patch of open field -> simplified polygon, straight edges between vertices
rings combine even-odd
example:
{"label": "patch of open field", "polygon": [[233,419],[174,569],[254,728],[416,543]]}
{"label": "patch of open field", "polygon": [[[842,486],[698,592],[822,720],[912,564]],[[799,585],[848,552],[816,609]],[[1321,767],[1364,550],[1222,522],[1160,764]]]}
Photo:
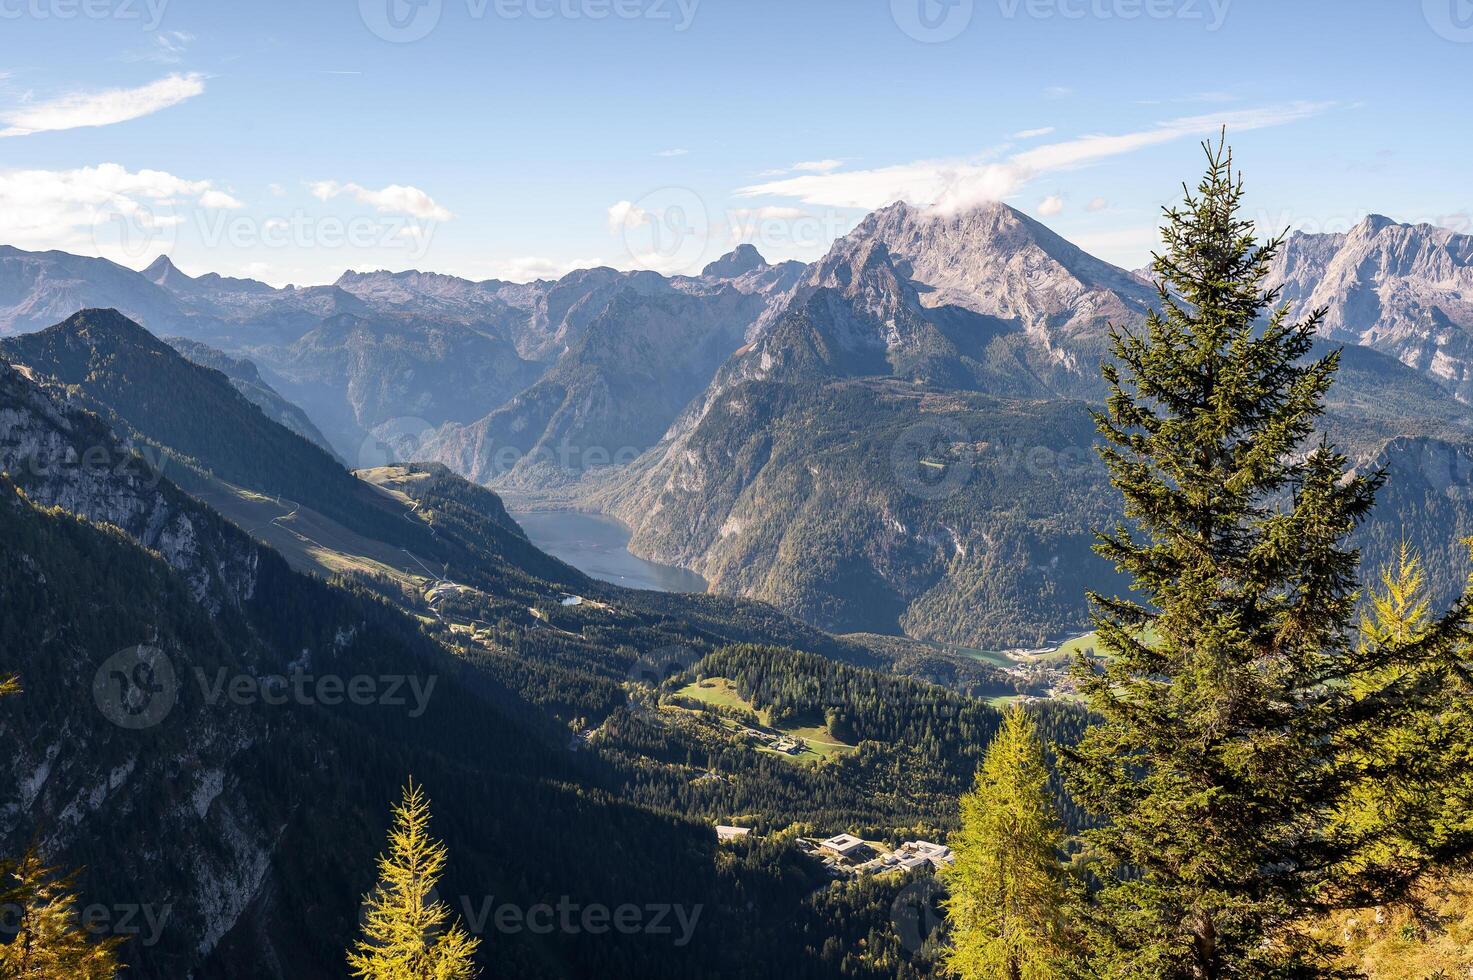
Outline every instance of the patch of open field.
{"label": "patch of open field", "polygon": [[213,481],[212,489],[196,494],[200,499],[246,531],[282,554],[294,569],[325,576],[356,571],[389,576],[407,584],[422,585],[427,579],[427,573],[417,567],[411,556],[402,550],[356,533],[315,511],[287,499],[270,497],[219,481]]}
{"label": "patch of open field", "polygon": [[[678,690],[676,694],[715,707],[731,708],[751,713],[759,719],[761,729],[780,737],[801,740],[803,747],[798,753],[784,752],[766,745],[759,746],[758,750],[772,754],[799,764],[814,764],[857,751],[857,746],[839,741],[824,724],[777,726],[771,725],[770,714],[767,710],[758,711],[738,693],[732,681],[727,678],[715,677],[697,681]],[[745,727],[731,719],[722,719],[723,726],[734,732],[739,732]]]}

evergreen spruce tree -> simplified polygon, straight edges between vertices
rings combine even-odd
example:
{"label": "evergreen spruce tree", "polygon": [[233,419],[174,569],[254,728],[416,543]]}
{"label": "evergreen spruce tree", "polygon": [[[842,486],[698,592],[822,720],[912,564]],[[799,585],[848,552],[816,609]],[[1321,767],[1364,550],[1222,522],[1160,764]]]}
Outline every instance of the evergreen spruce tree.
{"label": "evergreen spruce tree", "polygon": [[430,808],[422,790],[411,778],[395,811],[388,851],[379,857],[379,880],[373,892],[365,898],[363,933],[347,956],[352,976],[371,980],[466,980],[479,974],[473,962],[480,941],[467,933],[458,921],[451,922],[451,910],[434,896],[433,890],[442,875],[448,855],[444,844],[429,837]]}
{"label": "evergreen spruce tree", "polygon": [[[1139,332],[1112,330],[1114,362],[1103,368],[1110,395],[1097,421],[1112,482],[1125,498],[1126,522],[1099,536],[1097,550],[1134,580],[1132,598],[1090,596],[1107,663],[1075,665],[1090,708],[1101,720],[1065,758],[1070,792],[1102,821],[1084,837],[1100,861],[1101,887],[1090,916],[1093,972],[1122,979],[1327,976],[1324,955],[1292,927],[1307,914],[1395,891],[1405,880],[1376,863],[1355,869],[1346,863],[1364,844],[1335,824],[1358,775],[1339,750],[1349,734],[1386,731],[1415,713],[1431,676],[1453,670],[1465,629],[1467,600],[1410,639],[1389,638],[1364,648],[1357,641],[1358,555],[1345,541],[1372,508],[1383,474],[1351,471],[1345,456],[1312,436],[1340,357],[1310,358],[1322,310],[1296,323],[1265,281],[1283,238],[1258,243],[1240,212],[1243,191],[1225,144],[1207,149],[1207,174],[1182,206],[1166,209],[1165,252],[1155,258],[1160,307]],[[1414,665],[1418,668],[1360,698],[1359,679]]]}
{"label": "evergreen spruce tree", "polygon": [[1026,712],[1015,706],[1008,712],[977,773],[974,788],[961,799],[961,829],[949,839],[957,861],[940,872],[950,891],[947,906],[951,943],[944,955],[949,971],[964,980],[1051,980],[1059,975],[1067,955],[1062,925],[1068,891],[1059,857],[1063,834],[1048,786],[1048,770],[1043,747]]}
{"label": "evergreen spruce tree", "polygon": [[0,947],[0,977],[4,980],[112,980],[119,970],[116,953],[123,940],[115,936],[92,941],[78,919],[75,874],[60,877],[56,869],[46,866],[33,846],[19,861],[0,861],[0,908],[5,909],[7,931],[15,930]]}

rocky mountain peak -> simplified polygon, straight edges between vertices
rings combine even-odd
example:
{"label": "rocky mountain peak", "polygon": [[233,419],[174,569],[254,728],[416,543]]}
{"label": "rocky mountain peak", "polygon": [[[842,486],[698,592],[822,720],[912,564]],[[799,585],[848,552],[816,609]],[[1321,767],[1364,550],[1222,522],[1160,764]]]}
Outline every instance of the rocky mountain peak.
{"label": "rocky mountain peak", "polygon": [[1136,319],[1154,300],[1153,291],[1127,272],[1088,254],[1036,221],[1002,202],[990,202],[957,212],[939,212],[899,203],[870,214],[845,240],[850,241],[874,240],[886,244],[898,268],[921,288],[921,302],[928,307],[955,306],[980,314],[1016,321],[1031,333],[1099,331],[1107,320]]}
{"label": "rocky mountain peak", "polygon": [[152,282],[170,288],[187,283],[192,282],[194,278],[185,274],[175,266],[167,255],[161,253],[154,261],[143,270],[142,274]]}
{"label": "rocky mountain peak", "polygon": [[702,276],[712,278],[736,278],[764,267],[768,264],[755,246],[746,243],[738,245],[735,249],[707,265],[702,271]]}
{"label": "rocky mountain peak", "polygon": [[1355,228],[1352,234],[1361,237],[1371,237],[1379,233],[1386,228],[1399,224],[1391,218],[1380,214],[1370,213]]}
{"label": "rocky mountain peak", "polygon": [[1326,311],[1321,333],[1334,340],[1364,345],[1386,353],[1432,377],[1465,402],[1473,399],[1473,237],[1428,224],[1406,224],[1372,213],[1345,234],[1298,234],[1291,237],[1271,270],[1271,281],[1282,288],[1284,298],[1302,313],[1324,307]]}

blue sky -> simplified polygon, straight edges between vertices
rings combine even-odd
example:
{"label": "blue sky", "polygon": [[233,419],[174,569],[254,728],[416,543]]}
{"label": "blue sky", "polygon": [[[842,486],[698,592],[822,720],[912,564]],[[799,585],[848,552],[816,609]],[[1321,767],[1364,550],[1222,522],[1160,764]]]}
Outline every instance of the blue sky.
{"label": "blue sky", "polygon": [[138,268],[164,250],[186,271],[258,276],[276,284],[329,282],[346,268],[434,269],[478,278],[551,276],[588,263],[688,272],[743,239],[773,258],[814,258],[869,210],[899,196],[942,209],[1000,197],[1107,260],[1137,267],[1152,248],[1159,209],[1200,167],[1199,138],[1225,121],[1250,189],[1250,212],[1267,225],[1342,230],[1370,211],[1463,228],[1470,214],[1468,81],[1473,75],[1473,4],[1466,0],[574,0],[210,0],[0,0],[0,243],[106,255]]}

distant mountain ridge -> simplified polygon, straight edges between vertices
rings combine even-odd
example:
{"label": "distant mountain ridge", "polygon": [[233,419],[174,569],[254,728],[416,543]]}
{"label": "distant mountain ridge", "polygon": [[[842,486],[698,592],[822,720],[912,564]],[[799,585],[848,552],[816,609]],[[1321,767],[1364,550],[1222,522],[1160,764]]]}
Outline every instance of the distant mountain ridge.
{"label": "distant mountain ridge", "polygon": [[654,444],[728,356],[744,344],[747,336],[802,269],[793,262],[770,267],[754,249],[733,253],[697,279],[645,280],[614,293],[540,379],[473,425],[446,425],[419,447],[423,458],[436,460],[481,483],[502,480],[539,488],[572,479],[593,468],[626,462]]}
{"label": "distant mountain ridge", "polygon": [[[156,324],[180,323],[180,333],[257,364],[262,383],[300,406],[350,465],[419,457],[512,493],[610,512],[632,525],[638,554],[700,570],[718,589],[768,599],[831,627],[899,628],[965,643],[1024,641],[1079,625],[1079,615],[1017,604],[1030,568],[1091,566],[1085,531],[1098,514],[1054,499],[1054,470],[1017,471],[975,500],[917,500],[895,482],[885,448],[865,438],[864,426],[901,436],[920,426],[941,456],[971,447],[971,486],[991,486],[992,454],[1029,448],[1022,419],[1035,414],[1040,431],[1103,394],[1099,373],[1110,324],[1137,325],[1158,297],[1149,282],[1085,253],[1033,219],[1001,203],[945,214],[898,203],[869,215],[814,263],[768,263],[751,246],[741,246],[691,277],[595,268],[525,285],[420,272],[347,272],[330,286],[277,290],[252,280],[186,276],[164,259],[142,274],[57,253],[0,253],[0,325],[25,324],[70,296],[121,291]],[[1398,373],[1376,359],[1348,358],[1336,430],[1368,464],[1384,452],[1411,453],[1409,440],[1433,438],[1457,455],[1465,437],[1454,399],[1470,398],[1470,238],[1451,231],[1371,217],[1344,235],[1292,235],[1273,273],[1296,309],[1327,306],[1326,339],[1394,357],[1410,370]],[[857,502],[839,534],[827,522],[843,508],[822,508],[804,528],[792,507],[819,477],[850,488]],[[872,583],[857,589],[796,571],[820,568],[830,552]],[[994,550],[1004,516],[1027,542],[1013,572]],[[974,588],[980,574],[996,594],[974,598],[1012,611],[973,614],[953,598]],[[1088,457],[1090,433],[1036,445],[1036,449]],[[849,411],[847,433],[820,424],[820,411]],[[864,607],[895,611],[895,619],[845,618]],[[1095,488],[1096,472],[1075,467],[1067,478]],[[840,459],[867,471],[825,470]],[[1005,419],[1009,440],[987,439]]]}
{"label": "distant mountain ridge", "polygon": [[1473,401],[1473,236],[1434,226],[1400,224],[1384,216],[1370,215],[1345,234],[1291,234],[1273,270],[1273,280],[1282,286],[1284,298],[1303,310],[1326,307],[1325,334],[1329,339],[1366,346],[1387,353],[1436,380],[1463,401]]}
{"label": "distant mountain ridge", "polygon": [[[1135,328],[1159,297],[1148,282],[1087,255],[1004,204],[944,217],[897,204],[872,215],[810,268],[755,341],[733,355],[649,454],[589,490],[587,504],[610,511],[631,525],[635,553],[699,571],[717,589],[765,599],[829,629],[893,631],[965,645],[1031,645],[1086,626],[1083,591],[1112,588],[1110,570],[1091,553],[1091,531],[1118,518],[1098,503],[1114,498],[1094,455],[1085,404],[1103,396],[1099,370],[1110,324]],[[1456,528],[1469,527],[1468,503],[1455,492],[1473,433],[1473,416],[1440,387],[1434,373],[1419,375],[1368,347],[1355,347],[1331,396],[1330,432],[1368,465],[1390,465],[1411,474],[1394,493],[1420,497],[1415,510],[1430,515],[1407,532],[1436,564],[1439,590],[1461,580]],[[1385,557],[1389,530],[1379,523],[1366,532],[1372,562]],[[1420,256],[1405,267],[1410,271],[1433,263]],[[1437,451],[1408,440],[1431,437]],[[1398,232],[1408,242],[1426,233]]]}

